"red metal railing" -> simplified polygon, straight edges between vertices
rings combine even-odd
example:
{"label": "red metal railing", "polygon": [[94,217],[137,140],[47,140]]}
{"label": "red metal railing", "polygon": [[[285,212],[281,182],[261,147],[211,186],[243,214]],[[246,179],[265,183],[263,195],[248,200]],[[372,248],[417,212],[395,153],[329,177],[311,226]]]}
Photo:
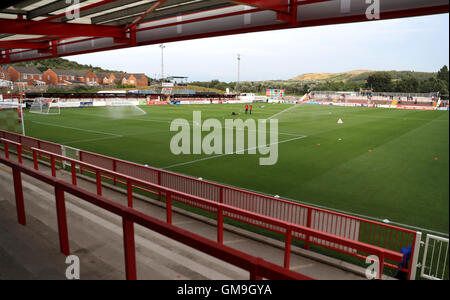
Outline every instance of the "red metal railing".
{"label": "red metal railing", "polygon": [[[389,250],[376,246],[335,235],[284,221],[274,218],[265,216],[239,208],[205,199],[156,184],[148,182],[80,161],[35,148],[30,148],[33,154],[34,166],[35,170],[38,171],[38,155],[46,156],[50,158],[52,178],[56,178],[56,159],[70,163],[72,175],[72,185],[76,185],[76,171],[77,166],[81,169],[90,170],[96,174],[97,188],[97,196],[101,196],[102,192],[102,185],[101,181],[102,177],[115,178],[127,184],[128,204],[130,208],[133,206],[133,187],[138,187],[153,191],[156,194],[163,195],[166,199],[166,222],[171,225],[172,219],[172,200],[183,199],[185,204],[187,201],[216,214],[217,218],[217,243],[222,245],[223,241],[223,216],[233,216],[238,219],[245,219],[250,220],[254,223],[258,223],[263,227],[271,226],[279,229],[275,232],[282,233],[285,237],[285,243],[284,268],[289,269],[290,264],[291,246],[292,238],[298,238],[298,236],[307,236],[312,242],[319,240],[326,244],[326,247],[340,252],[344,252],[341,247],[355,250],[354,256],[364,258],[368,255],[377,255],[380,259],[380,270],[379,275],[381,277],[384,265],[391,266],[385,259],[393,261],[400,262],[403,256],[401,253]],[[13,144],[19,147],[19,144],[5,139],[1,139],[4,145]],[[5,147],[5,155],[7,155],[8,147]],[[21,157],[21,151],[17,155]],[[358,251],[364,255],[355,252]]]}
{"label": "red metal railing", "polygon": [[[198,196],[218,203],[222,203],[251,212],[342,237],[367,243],[398,252],[403,248],[410,247],[414,248],[416,232],[414,231],[366,219],[298,203],[264,195],[175,173],[113,158],[98,154],[80,150],[79,154],[80,160],[95,165],[114,171],[141,179],[188,194]],[[305,234],[295,232],[292,237],[305,241],[305,248],[308,249],[310,244],[314,244],[363,259],[367,258],[364,254],[358,253],[356,249],[331,243],[317,238],[312,238]],[[229,213],[223,216],[284,235],[284,229],[275,225],[262,223],[253,219]],[[212,211],[208,207],[181,197],[175,197],[173,200],[208,211]],[[407,268],[401,268],[392,261],[387,261],[386,266],[406,272],[411,273],[412,261],[411,259]],[[109,177],[114,183],[121,182],[117,177]],[[92,170],[82,168],[83,172],[94,174]],[[153,193],[157,192],[140,187],[136,187]]]}
{"label": "red metal railing", "polygon": [[65,203],[65,192],[70,194],[122,217],[126,279],[137,279],[136,272],[136,265],[134,231],[135,223],[212,256],[250,272],[250,279],[260,279],[265,278],[272,279],[307,280],[311,278],[286,269],[261,259],[217,243],[154,218],[122,205],[113,202],[100,196],[93,194],[78,187],[32,169],[6,158],[0,157],[0,163],[12,167],[15,193],[18,217],[19,224],[26,225],[26,219],[21,177],[22,173],[55,187],[56,210],[57,214],[60,250],[64,255],[70,255],[70,251]]}
{"label": "red metal railing", "polygon": [[[402,248],[410,246],[414,249],[415,231],[327,210],[280,199],[261,194],[255,193],[232,187],[194,178],[179,174],[113,158],[102,155],[80,150],[79,155],[80,160],[103,168],[187,193],[217,202],[226,204],[278,219],[359,241],[364,241],[388,249],[398,251]],[[32,138],[9,132],[0,130],[1,137],[23,144],[23,151],[31,153],[31,147],[48,151],[62,155],[62,146],[57,144]],[[323,246],[329,245],[318,239],[311,241],[304,235],[298,234],[294,236],[306,241],[305,246],[308,250],[310,242]],[[201,206],[182,198],[175,199],[189,205],[207,210],[209,208]],[[261,224],[241,217],[238,221],[261,227]],[[279,228],[268,225],[264,229],[279,232]],[[340,247],[342,251],[353,254],[356,250]],[[95,174],[91,169],[82,169],[82,172]],[[114,175],[111,179],[116,185],[119,181]],[[227,217],[238,219],[236,216],[228,215]]]}

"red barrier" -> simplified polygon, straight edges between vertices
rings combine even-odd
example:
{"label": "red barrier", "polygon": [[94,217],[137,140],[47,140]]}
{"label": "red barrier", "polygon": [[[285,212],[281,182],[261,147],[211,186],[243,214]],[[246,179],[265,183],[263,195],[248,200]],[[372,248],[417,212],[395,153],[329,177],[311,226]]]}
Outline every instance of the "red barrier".
{"label": "red barrier", "polygon": [[[223,239],[223,215],[226,214],[237,216],[242,219],[252,220],[258,223],[280,228],[280,233],[284,235],[286,240],[284,262],[284,267],[289,268],[291,249],[291,240],[294,233],[298,233],[322,240],[332,245],[339,245],[345,247],[350,247],[368,254],[378,255],[382,254],[383,256],[398,262],[399,262],[403,254],[378,247],[344,238],[293,224],[273,218],[261,215],[248,211],[191,195],[158,185],[102,168],[94,166],[90,164],[37,149],[33,148],[31,151],[70,162],[73,171],[74,165],[78,164],[81,169],[88,169],[93,170],[96,175],[97,189],[97,195],[101,196],[101,190],[98,185],[100,177],[116,178],[121,181],[128,182],[127,186],[138,186],[154,190],[159,194],[166,195],[166,223],[172,224],[172,199],[185,199],[191,203],[195,203],[199,207],[207,207],[209,211],[217,214],[218,225],[217,226],[217,242],[222,245]],[[132,189],[128,188],[128,205],[132,208]],[[362,255],[354,254],[355,257],[366,258]],[[340,250],[337,248],[328,246],[329,249]],[[32,156],[37,158],[37,155]],[[52,159],[54,164],[55,159]]]}
{"label": "red barrier", "polygon": [[[318,208],[256,193],[171,172],[141,165],[85,151],[80,151],[80,160],[96,165],[97,161],[101,164],[110,168],[121,166],[120,173],[129,174],[134,177],[142,179],[142,174],[151,174],[151,176],[145,176],[145,180],[166,187],[192,195],[198,196],[218,203],[222,203],[273,218],[357,241],[361,241],[387,249],[399,252],[404,248],[409,246],[414,247],[416,232],[414,231],[333,211]],[[305,241],[305,248],[308,249],[310,244],[314,244],[363,259],[367,258],[364,254],[358,253],[356,249],[333,243],[316,238],[311,238],[307,235],[296,232],[291,237]],[[264,223],[227,212],[223,216],[281,234],[285,234],[284,228]],[[198,208],[215,213],[209,206],[181,197],[173,196],[173,200]],[[385,265],[396,269],[400,268],[391,261],[386,261]],[[400,269],[406,272],[411,272],[412,261],[407,269]],[[156,191],[144,189],[157,195]]]}
{"label": "red barrier", "polygon": [[[224,216],[233,219],[275,232],[287,236],[286,227],[276,222],[269,222],[253,217],[256,215],[301,226],[347,239],[359,241],[396,252],[409,245],[414,246],[416,232],[413,231],[373,221],[292,202],[276,198],[202,180],[166,171],[140,165],[80,150],[80,159],[83,163],[57,155],[53,155],[59,160],[66,160],[72,164],[72,174],[76,174],[74,163],[78,164],[82,172],[87,172],[97,176],[97,193],[101,196],[101,178],[108,178],[127,185],[128,195],[128,205],[132,208],[132,188],[149,191],[157,195],[161,195],[162,191],[159,187],[169,188],[176,193],[172,193],[169,203],[176,201],[214,213],[218,213],[218,220],[222,221]],[[311,243],[330,249],[364,259],[368,256],[355,248],[342,244],[312,236],[308,232],[294,231],[288,234],[293,238],[305,241],[305,247],[308,248]],[[255,213],[250,217],[228,210],[221,210],[220,217],[216,206],[211,203],[225,204],[230,207]],[[51,153],[37,149],[33,155],[36,165],[37,157],[43,156],[52,157]],[[392,261],[385,261],[385,265],[398,270],[398,266]],[[218,224],[218,232],[217,241],[222,242],[221,232],[222,224]],[[207,202],[198,201],[198,197],[211,200]],[[404,271],[411,271],[412,261],[407,269],[400,269]],[[133,183],[131,188],[128,187],[130,177]],[[102,164],[104,168],[99,168],[96,163]],[[291,246],[287,243],[286,248]],[[97,173],[101,169],[101,174]],[[130,173],[129,177],[126,173]]]}
{"label": "red barrier", "polygon": [[62,153],[62,146],[58,144],[25,136],[19,134],[8,132],[9,131],[0,130],[0,138],[5,138],[5,139],[19,143],[23,145],[23,150],[31,154],[31,149],[32,147],[40,149],[61,155]]}
{"label": "red barrier", "polygon": [[[129,208],[115,203],[100,196],[93,194],[71,184],[57,180],[56,178],[43,174],[37,171],[5,158],[0,157],[0,163],[8,166],[12,168],[14,174],[19,174],[24,173],[38,180],[55,187],[57,209],[58,223],[61,251],[65,256],[70,254],[65,211],[64,202],[64,191],[104,209],[110,212],[122,217],[123,221],[124,250],[126,274],[126,278],[131,280],[137,278],[136,273],[135,243],[134,236],[134,223],[135,223],[182,243],[202,252],[246,270],[250,272],[250,279],[261,278],[291,280],[310,280],[311,278],[283,268],[261,259],[206,239],[200,236],[173,226]],[[24,212],[23,208],[17,206],[17,211]]]}

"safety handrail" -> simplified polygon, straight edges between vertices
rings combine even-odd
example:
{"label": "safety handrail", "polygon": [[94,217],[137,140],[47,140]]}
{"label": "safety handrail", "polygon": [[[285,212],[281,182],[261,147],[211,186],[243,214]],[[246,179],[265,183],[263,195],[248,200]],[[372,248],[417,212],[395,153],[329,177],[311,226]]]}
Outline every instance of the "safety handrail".
{"label": "safety handrail", "polygon": [[[136,279],[136,266],[134,232],[133,224],[135,223],[187,245],[195,249],[246,270],[250,272],[250,279],[260,279],[264,277],[271,279],[286,279],[307,280],[312,278],[300,274],[283,268],[274,264],[248,254],[217,243],[195,234],[166,223],[137,211],[133,209],[114,202],[84,190],[76,186],[42,173],[18,163],[5,158],[0,157],[0,163],[4,164],[12,168],[14,174],[19,174],[23,173],[55,187],[61,252],[66,255],[70,254],[66,220],[64,192],[68,193],[117,215],[122,217],[124,238],[126,274],[127,279]],[[22,209],[18,207],[19,222],[25,226],[25,212],[23,204]],[[23,203],[23,190],[16,191],[16,200],[21,198]],[[14,186],[21,185],[21,178],[14,176]]]}
{"label": "safety handrail", "polygon": [[[228,205],[185,193],[152,183],[96,166],[71,158],[66,157],[43,150],[32,148],[33,153],[39,153],[47,155],[52,158],[52,170],[55,170],[55,158],[71,163],[72,173],[77,166],[94,169],[97,175],[97,191],[99,191],[98,185],[101,184],[101,174],[113,176],[124,180],[128,183],[137,185],[153,189],[165,194],[167,199],[166,204],[166,219],[167,223],[171,223],[172,206],[171,199],[175,196],[181,197],[216,209],[218,225],[217,242],[223,243],[223,213],[226,212],[238,215],[283,228],[287,237],[291,236],[291,232],[296,232],[306,234],[311,238],[316,238],[341,245],[350,247],[357,250],[395,261],[401,262],[403,258],[403,254],[391,250],[338,236],[322,232],[314,229],[291,223],[274,218],[258,214]],[[290,259],[290,239],[286,238],[284,267],[288,267]],[[129,207],[132,207],[132,196],[130,196],[131,189],[128,189],[128,199]],[[384,263],[380,258],[380,268]],[[33,155],[35,162],[37,155]]]}
{"label": "safety handrail", "polygon": [[[114,161],[121,162],[129,165],[133,165],[139,167],[143,167],[150,170],[188,179],[200,183],[204,183],[215,186],[219,188],[225,188],[234,191],[256,196],[263,197],[270,200],[282,203],[299,206],[305,208],[315,210],[315,211],[329,213],[334,215],[353,219],[359,221],[381,226],[392,229],[399,229],[398,227],[384,223],[342,213],[325,209],[312,206],[275,197],[246,190],[231,186],[192,177],[186,175],[173,172],[166,170],[159,169],[154,167],[140,165],[136,163],[123,160],[117,158],[113,158]],[[80,153],[86,153],[90,154],[107,159],[111,159],[112,158],[101,154],[80,150]],[[415,234],[416,231],[405,228],[400,228],[405,232]]]}

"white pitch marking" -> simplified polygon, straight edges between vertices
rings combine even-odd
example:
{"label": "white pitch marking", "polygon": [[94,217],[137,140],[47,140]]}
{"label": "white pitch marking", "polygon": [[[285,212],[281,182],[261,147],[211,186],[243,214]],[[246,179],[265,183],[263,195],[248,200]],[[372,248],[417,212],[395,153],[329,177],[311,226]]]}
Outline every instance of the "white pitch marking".
{"label": "white pitch marking", "polygon": [[112,136],[110,137],[97,138],[91,139],[86,139],[76,140],[65,142],[60,143],[64,145],[75,143],[88,142],[90,142],[103,140],[112,139],[120,138],[123,136]]}
{"label": "white pitch marking", "polygon": [[[212,156],[199,159],[181,163],[176,164],[164,167],[161,169],[167,169],[175,167],[194,163],[198,162],[212,159],[228,155],[236,154],[238,153],[256,149],[257,149],[261,146],[257,146],[257,147],[248,148],[243,150],[235,151],[232,153],[226,153]],[[268,146],[276,144],[280,144],[288,142],[295,140],[306,138],[308,136],[300,136],[295,138],[294,138],[277,142],[276,143],[272,143],[264,146]]]}
{"label": "white pitch marking", "polygon": [[[144,119],[126,118],[120,118],[123,119],[138,121],[148,122],[165,123],[169,123],[169,124],[175,119]],[[301,135],[295,134],[282,132],[278,132],[278,134],[283,135],[295,136],[299,137],[303,135]],[[224,127],[222,128],[227,129],[246,130],[244,129],[240,129],[233,127],[234,128]],[[94,115],[94,114],[90,116],[97,116],[106,118],[110,118],[112,117],[98,115]],[[178,123],[176,122],[172,124],[179,125],[185,125],[182,123]],[[194,125],[192,121],[187,120],[188,123]],[[255,130],[251,132],[258,132]],[[273,132],[268,132],[271,133]]]}
{"label": "white pitch marking", "polygon": [[294,105],[288,108],[273,115],[266,119],[268,120],[272,119],[274,117],[284,113],[287,111],[288,111],[296,107],[296,104],[294,104]]}
{"label": "white pitch marking", "polygon": [[103,132],[92,130],[85,129],[73,127],[65,126],[49,123],[35,121],[31,121],[31,122],[50,126],[63,128],[68,129],[83,131],[88,132],[101,134],[114,136],[117,137],[123,137],[123,135],[115,134],[111,133]]}

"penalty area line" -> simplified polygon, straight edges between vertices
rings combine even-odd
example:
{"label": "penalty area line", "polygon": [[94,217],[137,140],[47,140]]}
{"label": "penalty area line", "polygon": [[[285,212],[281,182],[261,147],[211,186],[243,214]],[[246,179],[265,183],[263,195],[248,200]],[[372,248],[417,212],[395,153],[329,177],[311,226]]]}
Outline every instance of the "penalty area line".
{"label": "penalty area line", "polygon": [[294,104],[294,105],[277,113],[267,118],[267,120],[269,120],[275,117],[276,116],[280,115],[286,112],[295,108],[296,106],[296,104]]}
{"label": "penalty area line", "polygon": [[174,167],[186,165],[195,163],[220,157],[241,153],[243,153],[246,151],[258,149],[261,147],[266,147],[271,145],[280,144],[296,140],[307,138],[307,136],[301,136],[297,137],[281,141],[262,146],[253,147],[237,151],[231,152],[233,153],[228,153],[220,154],[203,158],[185,162],[163,167],[160,169],[169,169]]}

